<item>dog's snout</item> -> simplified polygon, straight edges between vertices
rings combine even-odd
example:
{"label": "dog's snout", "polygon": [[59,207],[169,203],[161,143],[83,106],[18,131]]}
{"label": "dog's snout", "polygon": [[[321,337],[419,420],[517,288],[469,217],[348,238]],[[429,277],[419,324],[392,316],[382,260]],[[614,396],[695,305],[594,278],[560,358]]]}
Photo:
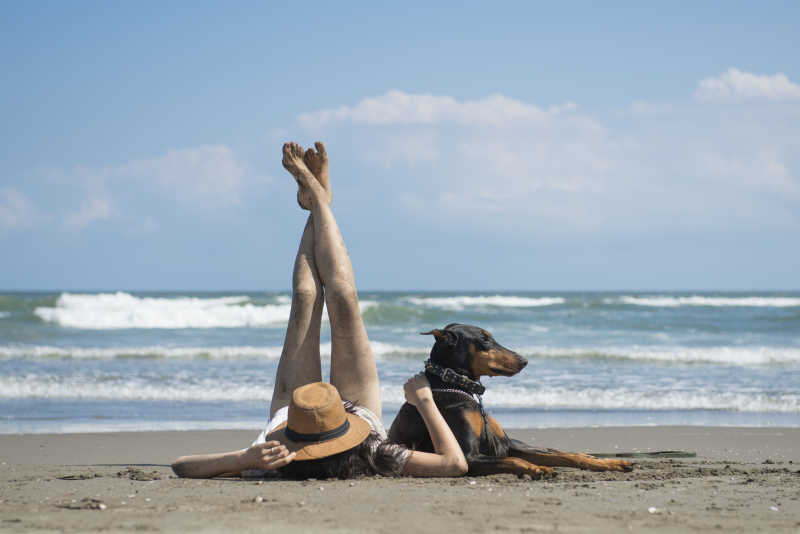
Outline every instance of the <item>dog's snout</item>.
{"label": "dog's snout", "polygon": [[516,371],[519,372],[526,367],[528,363],[527,359],[512,351],[508,351],[513,355],[515,362]]}
{"label": "dog's snout", "polygon": [[513,350],[501,346],[502,350],[505,354],[507,360],[509,364],[517,369],[518,371],[523,369],[528,364],[528,360]]}

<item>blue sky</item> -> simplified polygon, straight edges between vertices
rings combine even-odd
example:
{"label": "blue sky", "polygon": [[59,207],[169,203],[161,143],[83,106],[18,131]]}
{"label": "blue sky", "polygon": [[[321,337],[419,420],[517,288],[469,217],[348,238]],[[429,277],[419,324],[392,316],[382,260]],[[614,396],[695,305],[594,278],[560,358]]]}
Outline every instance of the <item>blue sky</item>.
{"label": "blue sky", "polygon": [[305,214],[294,204],[294,183],[279,164],[283,141],[325,141],[331,157],[334,204],[362,289],[795,289],[800,287],[800,74],[797,3],[552,3],[350,3],[346,9],[329,3],[202,3],[21,2],[5,5],[0,23],[2,141],[0,149],[0,289],[286,289]]}

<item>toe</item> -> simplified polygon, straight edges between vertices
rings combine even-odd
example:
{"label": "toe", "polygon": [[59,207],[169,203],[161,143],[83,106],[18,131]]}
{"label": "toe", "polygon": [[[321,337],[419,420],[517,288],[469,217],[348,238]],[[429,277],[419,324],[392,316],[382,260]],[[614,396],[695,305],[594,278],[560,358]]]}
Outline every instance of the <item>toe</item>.
{"label": "toe", "polygon": [[293,156],[293,146],[292,148],[293,143],[286,143],[283,147],[283,161],[285,166],[290,163]]}
{"label": "toe", "polygon": [[323,158],[327,158],[327,155],[326,150],[324,144],[320,141],[315,142],[315,144],[317,151],[317,153]]}
{"label": "toe", "polygon": [[310,170],[314,170],[315,164],[316,156],[313,149],[309,148],[310,149],[306,150],[303,156],[303,160]]}

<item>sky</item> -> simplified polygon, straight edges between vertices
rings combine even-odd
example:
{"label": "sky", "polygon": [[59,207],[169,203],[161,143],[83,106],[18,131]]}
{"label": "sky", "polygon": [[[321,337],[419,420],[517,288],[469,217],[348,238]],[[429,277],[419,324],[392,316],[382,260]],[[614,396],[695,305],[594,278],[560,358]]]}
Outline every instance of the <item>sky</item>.
{"label": "sky", "polygon": [[796,2],[409,2],[397,3],[159,2],[39,2],[6,3],[0,15],[0,290],[285,290],[290,287],[292,262],[307,213],[296,206],[294,181],[280,165],[282,143],[324,141],[330,155],[335,214],[349,249],[360,290],[800,290],[800,5]]}

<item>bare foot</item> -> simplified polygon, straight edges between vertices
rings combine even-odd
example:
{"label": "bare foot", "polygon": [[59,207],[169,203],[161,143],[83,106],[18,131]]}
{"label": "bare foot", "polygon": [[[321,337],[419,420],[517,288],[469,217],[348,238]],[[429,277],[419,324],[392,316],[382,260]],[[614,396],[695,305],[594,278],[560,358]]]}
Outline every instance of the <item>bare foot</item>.
{"label": "bare foot", "polygon": [[[297,182],[299,187],[298,196],[298,201],[303,209],[309,209],[316,199],[329,202],[329,195],[325,189],[308,168],[303,159],[303,150],[301,146],[293,142],[283,144],[283,158],[282,163],[285,168],[290,172]],[[308,204],[304,205],[307,200]]]}
{"label": "bare foot", "polygon": [[[315,143],[316,152],[310,147],[304,154],[303,159],[306,165],[328,194],[328,205],[332,200],[332,193],[330,185],[329,168],[327,153],[324,144],[319,141]],[[308,209],[310,199],[307,192],[298,190],[298,202],[304,209]]]}

